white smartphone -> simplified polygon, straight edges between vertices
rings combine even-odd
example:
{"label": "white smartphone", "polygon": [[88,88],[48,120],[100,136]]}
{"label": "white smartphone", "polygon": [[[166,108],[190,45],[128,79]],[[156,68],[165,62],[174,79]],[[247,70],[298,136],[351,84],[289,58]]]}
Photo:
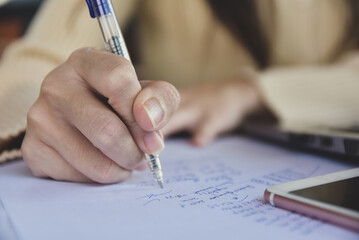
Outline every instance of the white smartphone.
{"label": "white smartphone", "polygon": [[265,200],[274,206],[299,213],[331,223],[359,232],[359,167],[353,169],[334,173],[322,176],[308,178],[300,180],[272,186],[267,188],[264,194]]}

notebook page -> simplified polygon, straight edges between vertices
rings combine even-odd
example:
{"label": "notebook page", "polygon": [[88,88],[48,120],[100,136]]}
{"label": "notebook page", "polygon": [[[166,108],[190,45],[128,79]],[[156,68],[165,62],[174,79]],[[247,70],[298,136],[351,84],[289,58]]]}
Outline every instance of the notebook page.
{"label": "notebook page", "polygon": [[165,181],[165,189],[160,189],[148,171],[134,173],[129,180],[119,184],[109,185],[68,183],[34,178],[23,162],[16,162],[0,167],[0,198],[5,212],[19,239],[180,239],[258,239],[262,238],[291,239],[359,239],[359,234],[300,215],[270,206],[263,201],[264,190],[270,185],[351,168],[351,165],[309,155],[304,153],[294,152],[239,137],[227,137],[218,140],[207,148],[193,148],[186,140],[171,140],[167,142],[166,149],[161,156]]}

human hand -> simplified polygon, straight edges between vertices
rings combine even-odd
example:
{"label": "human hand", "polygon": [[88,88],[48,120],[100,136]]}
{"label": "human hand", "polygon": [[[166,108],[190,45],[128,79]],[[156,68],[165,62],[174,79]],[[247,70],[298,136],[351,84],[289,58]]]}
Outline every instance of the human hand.
{"label": "human hand", "polygon": [[241,123],[246,116],[259,110],[263,107],[262,98],[257,86],[253,81],[243,79],[239,81],[232,81],[213,83],[206,85],[197,87],[192,89],[180,90],[181,98],[180,106],[178,110],[171,119],[169,123],[164,127],[163,132],[166,135],[185,130],[193,133],[192,142],[198,146],[204,146],[208,144],[217,136],[222,133],[233,129]]}
{"label": "human hand", "polygon": [[142,168],[144,163],[144,153],[158,153],[164,148],[163,137],[159,130],[163,128],[179,105],[179,94],[173,86],[165,82],[138,81],[134,68],[127,60],[117,55],[90,49],[81,49],[74,52],[67,61],[55,69],[44,79],[38,99],[29,110],[26,134],[21,148],[24,160],[36,176],[68,181],[84,182],[93,181],[101,183],[113,183],[121,181],[127,178],[132,170]]}

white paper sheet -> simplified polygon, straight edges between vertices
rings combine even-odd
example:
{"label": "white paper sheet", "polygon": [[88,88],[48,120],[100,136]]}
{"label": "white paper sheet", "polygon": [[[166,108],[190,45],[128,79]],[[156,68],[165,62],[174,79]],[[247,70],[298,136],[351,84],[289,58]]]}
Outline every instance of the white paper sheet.
{"label": "white paper sheet", "polygon": [[180,239],[302,239],[359,239],[359,234],[338,227],[273,207],[263,202],[263,194],[266,187],[274,184],[351,168],[351,165],[305,154],[286,150],[238,137],[227,137],[217,141],[208,148],[202,149],[192,147],[185,140],[172,140],[168,142],[165,152],[161,155],[165,180],[165,189],[160,189],[153,180],[149,172],[135,172],[127,182],[113,185],[79,184],[34,178],[22,161],[0,166],[0,220],[7,231],[0,228],[0,239],[15,235],[14,239],[28,240],[53,239],[167,239],[175,240]]}

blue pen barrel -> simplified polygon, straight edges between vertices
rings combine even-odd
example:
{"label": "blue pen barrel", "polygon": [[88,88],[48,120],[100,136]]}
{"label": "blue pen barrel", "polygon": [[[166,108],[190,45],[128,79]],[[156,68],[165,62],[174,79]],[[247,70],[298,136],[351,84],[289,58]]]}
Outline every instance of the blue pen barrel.
{"label": "blue pen barrel", "polygon": [[120,55],[131,61],[120,29],[118,25],[115,13],[112,6],[112,2],[109,0],[85,0],[89,6],[90,12],[91,17],[96,17],[100,25],[106,49],[110,52]]}
{"label": "blue pen barrel", "polygon": [[[110,0],[86,0],[89,8],[90,14],[92,18],[97,18],[104,38],[105,45],[108,51],[122,56],[131,61],[130,57],[121,32]],[[151,171],[154,177],[161,188],[163,188],[163,180],[162,169],[159,156],[158,154],[145,154],[148,163]]]}

